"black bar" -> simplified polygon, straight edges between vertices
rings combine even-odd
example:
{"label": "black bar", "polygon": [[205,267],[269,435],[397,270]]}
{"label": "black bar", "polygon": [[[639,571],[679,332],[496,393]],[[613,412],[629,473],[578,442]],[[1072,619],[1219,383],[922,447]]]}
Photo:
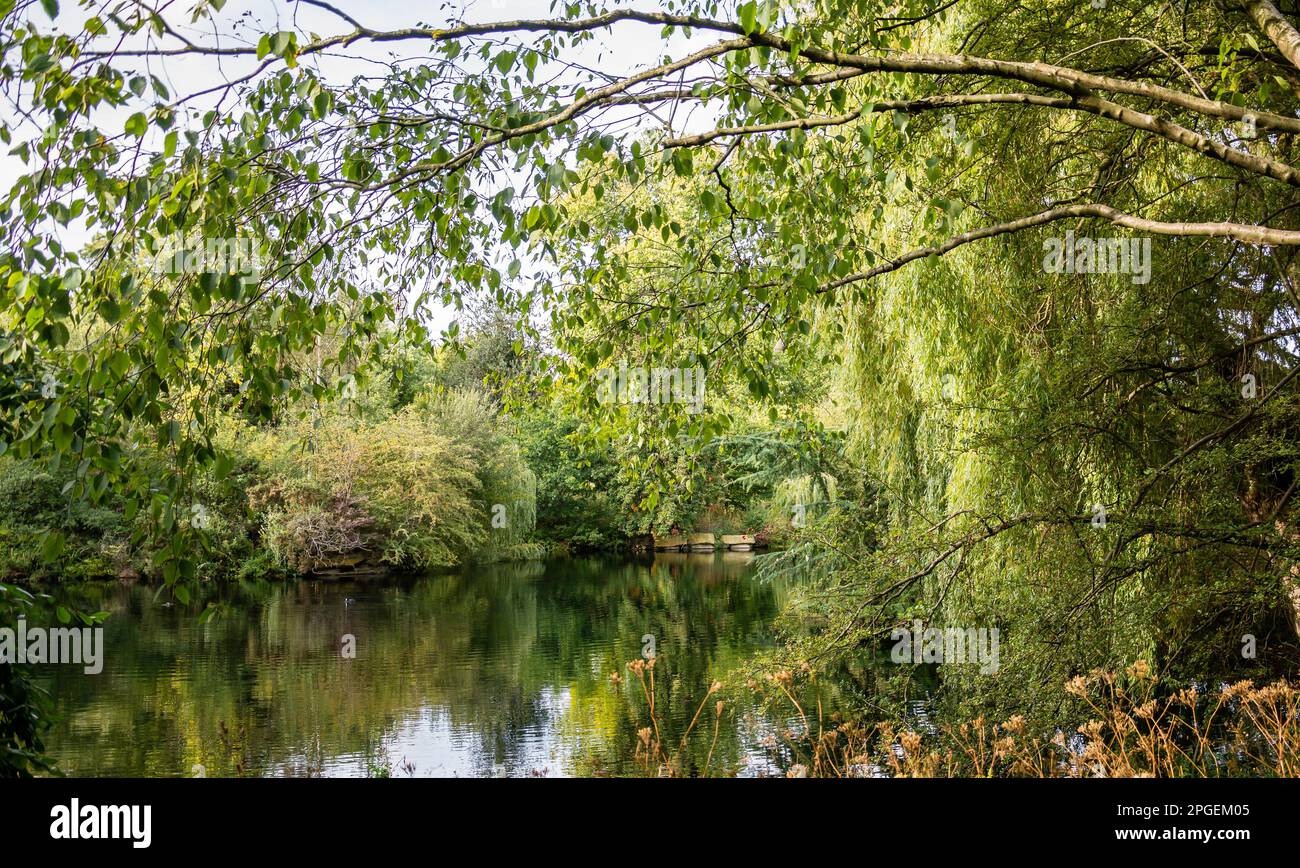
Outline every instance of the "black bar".
{"label": "black bar", "polygon": [[[1293,849],[1297,785],[1282,780],[765,780],[557,780],[43,779],[0,783],[5,812],[4,835],[10,841],[54,855],[106,855],[130,861],[159,857],[279,855],[336,858],[345,853],[380,855],[393,847],[429,848],[429,858],[450,858],[449,843],[491,859],[514,852],[537,858],[607,843],[619,847],[620,858],[638,858],[628,844],[679,852],[771,855],[785,845],[819,849],[840,840],[869,860],[884,852],[939,848],[975,855],[1073,853],[1094,851],[1229,852],[1262,845],[1283,853]],[[60,806],[71,809],[74,797],[79,805],[149,805],[149,847],[136,848],[128,836],[116,839],[52,838],[51,828]]]}

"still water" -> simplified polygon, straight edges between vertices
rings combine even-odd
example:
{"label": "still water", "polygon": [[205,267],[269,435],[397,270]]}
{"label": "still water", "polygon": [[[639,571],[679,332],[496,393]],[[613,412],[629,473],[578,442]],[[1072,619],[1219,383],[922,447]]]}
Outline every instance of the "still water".
{"label": "still water", "polygon": [[[150,587],[107,584],[76,588],[78,604],[107,611],[103,673],[85,676],[78,666],[47,667],[45,681],[60,716],[46,745],[66,774],[77,776],[310,775],[337,776],[548,776],[645,774],[635,759],[639,730],[651,724],[642,684],[627,668],[654,637],[656,700],[664,742],[674,750],[712,682],[732,673],[772,643],[771,625],[787,593],[781,584],[755,579],[752,553],[661,555],[647,562],[577,559],[485,566],[415,579],[239,585],[221,589],[222,615],[200,624],[197,606],[170,605]],[[784,761],[772,748],[779,729],[793,725],[779,710],[762,710],[742,691],[711,696],[682,752],[684,773],[779,774]],[[354,637],[355,657],[345,656],[346,637]],[[726,700],[720,718],[714,704]]]}

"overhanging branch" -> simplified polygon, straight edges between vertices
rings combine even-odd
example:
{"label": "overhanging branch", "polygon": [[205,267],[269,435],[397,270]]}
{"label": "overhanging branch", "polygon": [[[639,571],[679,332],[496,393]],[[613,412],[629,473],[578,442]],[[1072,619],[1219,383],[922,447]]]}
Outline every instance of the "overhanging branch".
{"label": "overhanging branch", "polygon": [[1293,65],[1300,69],[1300,32],[1280,12],[1270,0],[1246,0],[1243,11]]}
{"label": "overhanging branch", "polygon": [[1105,205],[1093,203],[1058,207],[1014,220],[981,228],[955,236],[939,245],[917,248],[869,270],[849,275],[821,286],[818,292],[826,292],[895,271],[912,262],[932,256],[941,256],[957,248],[976,241],[1022,231],[1065,219],[1090,218],[1103,219],[1115,225],[1157,235],[1211,237],[1230,239],[1256,245],[1300,246],[1300,231],[1287,230],[1229,222],[1200,223],[1155,221],[1131,215]]}

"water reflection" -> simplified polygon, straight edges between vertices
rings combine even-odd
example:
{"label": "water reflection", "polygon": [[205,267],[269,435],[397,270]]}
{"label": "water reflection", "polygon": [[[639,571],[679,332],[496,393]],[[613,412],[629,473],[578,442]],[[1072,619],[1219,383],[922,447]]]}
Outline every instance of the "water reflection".
{"label": "water reflection", "polygon": [[[218,591],[224,615],[204,625],[195,617],[204,600],[187,609],[163,605],[150,588],[103,585],[76,589],[81,606],[109,611],[103,674],[89,677],[69,667],[50,667],[44,676],[62,717],[47,742],[51,751],[69,775],[364,775],[382,768],[423,776],[619,775],[637,772],[633,762],[638,729],[648,723],[640,685],[632,678],[613,685],[609,677],[641,654],[644,636],[654,636],[665,742],[675,744],[710,684],[772,642],[769,626],[784,598],[782,587],[752,580],[753,552],[714,555],[664,554],[642,563],[586,559],[488,567],[400,582],[317,582],[230,586]],[[765,755],[752,744],[755,710],[730,703],[722,721],[710,768],[755,774]],[[686,745],[686,770],[702,768],[712,737],[712,722]],[[342,642],[355,636],[356,659],[342,657]]]}

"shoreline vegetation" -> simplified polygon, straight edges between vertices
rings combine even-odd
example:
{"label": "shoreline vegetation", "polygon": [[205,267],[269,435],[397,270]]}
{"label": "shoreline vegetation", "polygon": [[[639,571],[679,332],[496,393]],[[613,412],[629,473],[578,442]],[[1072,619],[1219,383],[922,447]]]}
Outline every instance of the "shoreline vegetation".
{"label": "shoreline vegetation", "polygon": [[[761,548],[791,535],[781,524],[786,509],[773,489],[746,479],[679,492],[653,516],[636,508],[645,491],[639,481],[620,478],[615,454],[582,452],[572,439],[581,421],[557,402],[511,412],[485,383],[493,370],[521,368],[516,352],[500,342],[506,324],[492,316],[467,341],[470,355],[450,350],[399,373],[400,354],[387,360],[391,379],[369,385],[350,398],[318,405],[279,424],[255,424],[234,413],[222,419],[215,442],[227,457],[223,466],[196,480],[187,506],[171,519],[204,532],[196,579],[214,581],[418,573],[476,563],[538,559],[573,553],[649,551],[656,531],[663,537],[680,524],[712,534],[755,534]],[[158,549],[150,544],[151,514],[110,495],[92,506],[65,496],[75,476],[28,459],[0,458],[0,581],[24,584],[88,580],[165,581]],[[170,458],[163,448],[136,458],[140,471],[164,476]],[[713,471],[736,476],[738,461],[714,460]],[[58,534],[59,552],[49,558],[49,533]]]}
{"label": "shoreline vegetation", "polygon": [[[823,710],[819,701],[810,711],[798,700],[799,675],[789,670],[772,671],[761,683],[750,678],[748,688],[793,714],[792,723],[762,745],[769,754],[779,756],[787,778],[944,777],[1115,778],[1190,777],[1300,777],[1300,687],[1285,679],[1258,686],[1252,681],[1183,687],[1163,683],[1144,660],[1119,673],[1096,670],[1065,683],[1062,696],[1074,700],[1057,725],[1044,728],[1017,714],[998,724],[981,717],[956,723],[920,721],[899,716],[882,720],[863,720]],[[644,774],[657,777],[708,777],[735,774],[710,764],[727,701],[713,697],[724,689],[722,682],[713,682],[680,737],[668,736],[656,706],[655,658],[627,662],[628,677],[640,685],[646,726],[639,729],[634,759]],[[710,746],[702,765],[690,765],[686,746],[693,734]]]}

